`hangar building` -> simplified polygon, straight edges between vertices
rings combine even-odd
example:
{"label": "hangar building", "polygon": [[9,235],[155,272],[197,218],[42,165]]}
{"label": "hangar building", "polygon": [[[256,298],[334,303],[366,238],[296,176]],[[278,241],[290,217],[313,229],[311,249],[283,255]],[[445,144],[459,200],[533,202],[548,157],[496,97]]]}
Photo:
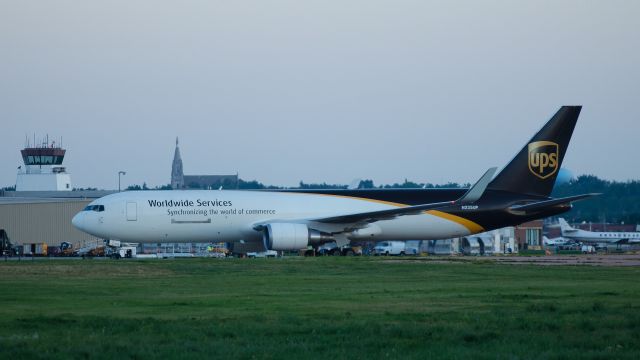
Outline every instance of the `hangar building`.
{"label": "hangar building", "polygon": [[72,226],[71,220],[76,213],[80,211],[90,202],[97,198],[111,193],[111,191],[85,191],[19,192],[5,191],[0,193],[0,230],[4,230],[14,247],[25,244],[44,243],[51,246],[58,246],[63,242],[69,242],[73,244],[81,244],[85,242],[97,240],[97,238],[80,231]]}

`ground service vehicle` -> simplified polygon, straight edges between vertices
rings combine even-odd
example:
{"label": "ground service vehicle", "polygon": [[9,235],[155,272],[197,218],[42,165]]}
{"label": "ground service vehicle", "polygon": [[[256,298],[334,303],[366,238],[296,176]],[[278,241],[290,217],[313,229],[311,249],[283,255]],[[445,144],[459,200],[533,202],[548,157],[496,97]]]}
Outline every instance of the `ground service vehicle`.
{"label": "ground service vehicle", "polygon": [[23,244],[23,255],[28,256],[47,256],[48,252],[48,245],[45,243],[29,243],[27,244]]}
{"label": "ground service vehicle", "polygon": [[12,256],[14,253],[11,242],[10,241],[5,230],[4,229],[0,229],[0,255],[5,256]]}
{"label": "ground service vehicle", "polygon": [[269,250],[265,250],[267,251],[257,252],[251,252],[247,253],[247,257],[252,258],[259,258],[270,257],[274,258],[278,256],[278,252],[277,251]]}
{"label": "ground service vehicle", "polygon": [[581,252],[585,254],[592,254],[596,253],[596,248],[592,245],[582,245],[581,248]]}
{"label": "ground service vehicle", "polygon": [[384,241],[377,244],[374,248],[374,255],[398,255],[402,256],[405,255],[405,242],[401,241]]}

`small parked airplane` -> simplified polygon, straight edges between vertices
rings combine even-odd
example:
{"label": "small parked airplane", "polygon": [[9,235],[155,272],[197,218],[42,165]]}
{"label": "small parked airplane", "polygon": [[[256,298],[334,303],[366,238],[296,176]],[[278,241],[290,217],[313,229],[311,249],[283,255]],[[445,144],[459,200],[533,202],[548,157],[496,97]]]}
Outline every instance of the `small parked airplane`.
{"label": "small parked airplane", "polygon": [[564,218],[559,218],[559,223],[563,237],[577,241],[586,243],[615,244],[640,243],[640,232],[596,232],[572,228]]}
{"label": "small parked airplane", "polygon": [[549,238],[545,236],[543,236],[543,244],[546,246],[563,246],[577,244],[575,241],[563,238],[564,237]]}

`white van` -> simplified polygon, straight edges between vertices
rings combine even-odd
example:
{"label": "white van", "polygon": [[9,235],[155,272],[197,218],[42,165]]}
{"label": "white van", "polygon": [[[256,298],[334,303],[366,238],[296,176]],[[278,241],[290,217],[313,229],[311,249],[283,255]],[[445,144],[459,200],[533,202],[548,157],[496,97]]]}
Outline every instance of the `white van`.
{"label": "white van", "polygon": [[582,245],[581,250],[583,254],[595,254],[596,252],[596,250],[594,246],[590,245]]}
{"label": "white van", "polygon": [[278,252],[274,250],[264,250],[266,251],[256,252],[249,252],[245,255],[249,258],[274,258],[278,256]]}
{"label": "white van", "polygon": [[405,242],[401,241],[382,241],[384,242],[377,243],[373,250],[374,255],[398,255],[402,256],[405,255]]}

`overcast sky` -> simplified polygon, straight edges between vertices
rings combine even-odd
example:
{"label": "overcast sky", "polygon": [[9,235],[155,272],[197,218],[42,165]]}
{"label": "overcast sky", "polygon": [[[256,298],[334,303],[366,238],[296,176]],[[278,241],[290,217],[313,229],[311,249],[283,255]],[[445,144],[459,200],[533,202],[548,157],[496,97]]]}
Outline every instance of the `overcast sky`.
{"label": "overcast sky", "polygon": [[238,172],[243,179],[290,186],[305,182],[349,183],[354,178],[372,178],[376,184],[401,182],[406,178],[419,182],[473,182],[490,166],[504,166],[562,104],[579,104],[584,106],[563,166],[576,174],[586,173],[613,180],[640,179],[640,1],[325,1],[74,1],[0,1],[0,187],[14,185],[26,136],[61,138],[68,153],[65,162],[75,187],[117,188],[117,170],[127,171],[122,184],[147,182],[151,186],[169,183],[176,135],[179,139],[186,174],[221,174]]}

